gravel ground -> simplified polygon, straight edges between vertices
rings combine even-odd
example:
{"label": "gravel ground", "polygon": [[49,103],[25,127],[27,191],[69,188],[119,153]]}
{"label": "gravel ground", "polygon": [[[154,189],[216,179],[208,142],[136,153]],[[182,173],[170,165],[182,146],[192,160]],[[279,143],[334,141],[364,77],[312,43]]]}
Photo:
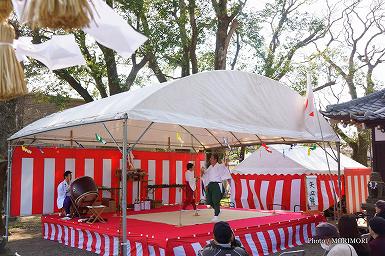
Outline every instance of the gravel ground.
{"label": "gravel ground", "polygon": [[46,240],[41,238],[41,227],[40,216],[33,216],[29,217],[18,218],[17,220],[10,223],[10,228],[11,236],[9,237],[9,241],[4,250],[0,252],[0,255],[15,256],[15,255],[26,256],[41,256],[72,255],[87,256],[98,255],[93,253],[65,246],[57,242]]}
{"label": "gravel ground", "polygon": [[[0,251],[0,255],[15,256],[15,255],[26,256],[38,256],[36,255],[45,256],[68,255],[91,256],[96,254],[82,250],[68,247],[53,241],[45,240],[41,238],[41,226],[40,217],[34,216],[19,218],[17,220],[10,223],[10,230],[11,234],[10,239],[4,251]],[[288,250],[286,251],[305,250],[306,255],[318,256],[324,254],[319,244],[305,244],[305,245],[297,247]],[[272,255],[276,256],[280,255],[281,252]]]}

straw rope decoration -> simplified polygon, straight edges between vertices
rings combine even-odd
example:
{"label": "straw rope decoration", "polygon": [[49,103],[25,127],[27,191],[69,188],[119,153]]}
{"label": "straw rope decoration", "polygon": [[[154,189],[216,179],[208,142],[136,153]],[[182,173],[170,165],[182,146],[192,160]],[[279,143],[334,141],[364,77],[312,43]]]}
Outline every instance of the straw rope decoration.
{"label": "straw rope decoration", "polygon": [[15,37],[15,32],[13,26],[5,22],[0,22],[0,69],[1,73],[0,82],[0,100],[7,100],[19,96],[23,95],[27,93],[27,88],[26,86],[23,68],[17,59],[12,44]]}
{"label": "straw rope decoration", "polygon": [[63,29],[67,30],[88,27],[90,22],[93,18],[92,11],[92,3],[88,0],[30,0],[26,8],[24,19],[27,23],[29,23],[32,29],[39,28]]}
{"label": "straw rope decoration", "polygon": [[9,16],[13,9],[12,3],[11,0],[0,0],[0,22],[2,22],[6,20]]}

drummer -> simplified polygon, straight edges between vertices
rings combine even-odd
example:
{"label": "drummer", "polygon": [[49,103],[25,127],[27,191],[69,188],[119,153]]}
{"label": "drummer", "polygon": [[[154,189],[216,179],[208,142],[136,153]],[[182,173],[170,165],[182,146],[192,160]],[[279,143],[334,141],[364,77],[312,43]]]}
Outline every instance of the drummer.
{"label": "drummer", "polygon": [[70,187],[72,176],[72,172],[70,171],[65,171],[64,174],[64,180],[58,185],[57,190],[58,194],[57,201],[57,205],[58,209],[62,209],[64,208],[66,216],[66,217],[70,217],[70,209],[72,202],[70,196]]}

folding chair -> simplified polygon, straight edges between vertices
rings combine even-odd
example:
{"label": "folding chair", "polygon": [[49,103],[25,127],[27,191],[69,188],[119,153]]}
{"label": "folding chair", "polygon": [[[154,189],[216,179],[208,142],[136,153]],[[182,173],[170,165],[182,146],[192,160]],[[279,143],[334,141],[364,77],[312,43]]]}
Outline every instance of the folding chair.
{"label": "folding chair", "polygon": [[102,222],[100,223],[105,223],[105,221],[101,216],[106,207],[107,206],[101,205],[97,206],[87,206],[87,208],[91,211],[92,215],[91,216],[87,222],[88,223],[92,224],[96,222],[97,221]]}

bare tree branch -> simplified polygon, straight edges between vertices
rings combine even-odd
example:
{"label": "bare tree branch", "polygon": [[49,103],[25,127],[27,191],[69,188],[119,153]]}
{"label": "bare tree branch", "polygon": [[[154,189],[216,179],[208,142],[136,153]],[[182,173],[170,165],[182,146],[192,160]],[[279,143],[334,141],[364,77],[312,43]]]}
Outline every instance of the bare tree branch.
{"label": "bare tree branch", "polygon": [[323,89],[331,86],[336,84],[336,81],[330,81],[322,85],[317,87],[314,89],[313,88],[313,92],[319,91]]}
{"label": "bare tree branch", "polygon": [[236,33],[236,49],[235,53],[234,58],[231,64],[231,70],[234,70],[235,68],[235,67],[238,57],[241,47],[240,41],[240,37],[239,33]]}

